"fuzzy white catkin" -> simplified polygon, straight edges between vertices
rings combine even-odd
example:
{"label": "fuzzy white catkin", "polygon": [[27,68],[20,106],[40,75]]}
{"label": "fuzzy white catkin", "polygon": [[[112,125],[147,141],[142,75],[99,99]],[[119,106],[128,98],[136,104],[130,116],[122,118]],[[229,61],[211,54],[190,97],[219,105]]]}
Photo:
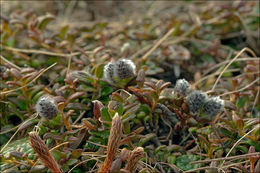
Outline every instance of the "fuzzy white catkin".
{"label": "fuzzy white catkin", "polygon": [[191,112],[194,113],[199,113],[201,108],[206,102],[208,98],[206,93],[205,93],[201,91],[195,90],[193,91],[189,94],[188,95],[186,99],[187,101],[187,103]]}
{"label": "fuzzy white catkin", "polygon": [[120,80],[123,79],[130,79],[136,76],[136,67],[134,63],[130,60],[125,59],[121,59],[116,62],[115,63],[114,73],[116,78]]}
{"label": "fuzzy white catkin", "polygon": [[224,110],[224,100],[220,99],[220,97],[211,97],[213,98],[209,98],[206,102],[203,107],[203,110],[202,110],[204,114],[211,116],[211,118],[215,116],[219,113]]}
{"label": "fuzzy white catkin", "polygon": [[177,81],[175,85],[174,92],[176,92],[183,96],[186,96],[188,94],[190,87],[190,86],[189,82],[184,79],[181,79],[177,80]]}
{"label": "fuzzy white catkin", "polygon": [[56,115],[57,117],[58,112],[58,108],[57,104],[54,99],[51,96],[45,95],[41,97],[40,97],[36,104],[35,109],[36,107],[36,112],[42,117],[49,119],[51,119],[55,117]]}
{"label": "fuzzy white catkin", "polygon": [[136,67],[134,63],[130,60],[125,59],[121,59],[115,62],[111,62],[104,66],[104,77],[107,82],[112,85],[119,87],[123,87],[136,76]]}
{"label": "fuzzy white catkin", "polygon": [[114,63],[111,62],[107,64],[104,66],[104,77],[108,83],[113,84],[115,83],[114,78],[113,80],[114,74],[114,65],[115,67]]}

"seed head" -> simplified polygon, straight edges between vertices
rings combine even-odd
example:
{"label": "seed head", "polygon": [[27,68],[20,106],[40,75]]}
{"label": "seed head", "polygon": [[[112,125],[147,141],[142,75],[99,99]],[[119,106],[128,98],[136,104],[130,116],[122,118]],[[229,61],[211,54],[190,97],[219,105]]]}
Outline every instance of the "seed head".
{"label": "seed head", "polygon": [[209,117],[213,117],[215,116],[219,113],[224,110],[224,100],[223,100],[218,97],[211,97],[213,98],[209,98],[204,105],[202,110],[204,114],[211,116]]}
{"label": "seed head", "polygon": [[41,97],[40,97],[36,104],[36,111],[40,116],[45,118],[50,119],[55,118],[53,117],[57,116],[58,112],[58,108],[57,104],[54,99],[51,96],[45,95]]}
{"label": "seed head", "polygon": [[189,82],[184,79],[180,79],[178,80],[177,80],[174,90],[176,92],[183,96],[186,96],[188,94],[190,87],[190,86]]}
{"label": "seed head", "polygon": [[191,112],[194,113],[199,113],[200,110],[202,106],[206,103],[207,99],[207,94],[201,91],[194,90],[194,91],[189,94],[188,95],[186,99],[187,101],[187,103]]}
{"label": "seed head", "polygon": [[123,79],[130,79],[130,80],[134,77],[136,76],[136,67],[134,63],[130,60],[124,59],[120,59],[122,60],[118,60],[115,64],[114,73],[116,78],[120,80]]}
{"label": "seed head", "polygon": [[104,66],[104,76],[108,83],[112,84],[112,86],[115,82],[113,78],[114,76],[114,70],[115,64],[111,62],[109,63],[108,64]]}

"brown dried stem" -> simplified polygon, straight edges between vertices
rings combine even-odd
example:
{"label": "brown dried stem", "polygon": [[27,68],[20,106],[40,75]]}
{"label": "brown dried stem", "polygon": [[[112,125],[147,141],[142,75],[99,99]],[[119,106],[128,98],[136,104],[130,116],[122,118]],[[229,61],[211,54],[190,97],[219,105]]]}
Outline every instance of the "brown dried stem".
{"label": "brown dried stem", "polygon": [[142,147],[138,147],[134,149],[131,154],[127,162],[127,164],[125,168],[126,171],[127,169],[130,173],[134,173],[137,167],[137,164],[140,159],[144,154],[144,149]]}
{"label": "brown dried stem", "polygon": [[100,168],[98,172],[101,173],[107,173],[111,167],[112,165],[112,163],[116,155],[117,150],[119,146],[122,134],[122,128],[123,128],[122,124],[121,119],[118,114],[117,112],[114,117],[113,117],[111,130],[110,131],[110,135],[108,141],[108,145],[107,156],[102,167]]}
{"label": "brown dried stem", "polygon": [[43,163],[44,165],[50,169],[52,173],[61,173],[61,170],[59,168],[57,163],[51,154],[48,148],[45,144],[44,142],[37,133],[38,132],[31,132],[29,133],[31,145],[34,150],[37,154],[39,158]]}

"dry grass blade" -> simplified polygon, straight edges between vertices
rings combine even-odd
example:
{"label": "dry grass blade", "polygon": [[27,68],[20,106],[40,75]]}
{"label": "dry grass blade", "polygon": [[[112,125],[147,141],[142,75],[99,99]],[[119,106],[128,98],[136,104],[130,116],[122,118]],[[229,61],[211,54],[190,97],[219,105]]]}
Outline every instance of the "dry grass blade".
{"label": "dry grass blade", "polygon": [[[21,49],[5,46],[1,45],[1,47],[7,50],[13,51],[15,52],[30,53],[40,54],[54,56],[64,57],[68,57],[72,55],[73,56],[79,55],[82,53],[80,52],[75,52],[71,54],[57,53],[45,51],[40,50],[26,49]],[[85,51],[85,53],[94,53],[91,51]]]}
{"label": "dry grass blade", "polygon": [[218,96],[223,96],[238,92],[242,91],[250,87],[259,81],[260,78],[258,78],[252,82],[244,87],[240,89],[233,91],[229,91],[231,92],[224,93]]}
{"label": "dry grass blade", "polygon": [[165,40],[174,32],[175,28],[171,28],[157,43],[142,57],[142,61],[143,59],[145,61],[150,54],[157,48],[161,45],[161,43]]}
{"label": "dry grass blade", "polygon": [[23,125],[37,117],[38,115],[34,116],[33,117],[28,119],[19,125],[17,130],[16,131],[5,145],[2,147],[0,152],[3,152],[4,150],[7,146],[12,140],[19,131],[23,126]]}
{"label": "dry grass blade", "polygon": [[68,172],[68,173],[72,173],[70,172],[74,169],[78,166],[91,160],[93,160],[100,161],[98,159],[102,158],[105,156],[102,156],[98,157],[94,158],[96,157],[94,157],[80,162],[71,168]]}
{"label": "dry grass blade", "polygon": [[72,56],[72,53],[70,53],[69,60],[68,61],[68,65],[66,75],[67,77],[70,71],[71,65]]}
{"label": "dry grass blade", "polygon": [[244,52],[247,51],[253,55],[255,57],[256,57],[255,53],[250,49],[246,47],[244,48],[233,58],[223,70],[218,77],[216,81],[211,90],[212,91],[214,91],[216,87],[216,86],[218,83],[220,79],[229,66]]}
{"label": "dry grass blade", "polygon": [[1,55],[0,56],[1,60],[2,60],[7,63],[11,65],[13,67],[19,70],[21,70],[21,68],[16,65],[5,58]]}
{"label": "dry grass blade", "polygon": [[246,158],[250,156],[260,155],[260,152],[255,152],[257,153],[242,154],[244,155],[233,156],[226,158],[222,158],[210,159],[198,161],[193,161],[188,164],[192,164],[205,163],[208,162],[217,161],[226,160],[224,159],[228,160],[233,159],[237,159]]}
{"label": "dry grass blade", "polygon": [[225,161],[233,150],[239,143],[240,141],[252,132],[258,128],[260,128],[260,125],[255,126],[252,130],[251,130],[244,135],[235,143],[227,154],[224,161],[222,163],[220,167],[222,167],[224,165]]}
{"label": "dry grass blade", "polygon": [[111,130],[110,131],[110,135],[108,141],[108,145],[107,156],[105,160],[103,165],[102,166],[99,170],[98,172],[100,173],[104,173],[108,172],[111,166],[116,154],[117,150],[118,149],[122,134],[122,124],[121,119],[118,114],[117,112],[114,117],[113,117]]}
{"label": "dry grass blade", "polygon": [[52,173],[61,173],[61,171],[57,163],[51,154],[48,148],[36,132],[31,132],[29,133],[31,145],[33,149],[38,155],[38,156],[45,166],[49,168],[50,169]]}
{"label": "dry grass blade", "polygon": [[[205,76],[200,79],[193,84],[192,85],[194,89],[195,87],[196,86],[202,82],[203,81],[211,77],[213,77],[218,75],[222,72],[215,72],[215,73]],[[240,71],[240,68],[235,68],[237,69],[232,69],[225,71],[228,72],[236,72]]]}
{"label": "dry grass blade", "polygon": [[5,91],[6,92],[1,92],[0,95],[2,95],[16,91],[21,89],[27,86],[35,81],[45,72],[57,64],[58,63],[55,63],[53,64],[40,72],[40,74],[39,74],[32,80],[26,84],[21,87],[11,90]]}

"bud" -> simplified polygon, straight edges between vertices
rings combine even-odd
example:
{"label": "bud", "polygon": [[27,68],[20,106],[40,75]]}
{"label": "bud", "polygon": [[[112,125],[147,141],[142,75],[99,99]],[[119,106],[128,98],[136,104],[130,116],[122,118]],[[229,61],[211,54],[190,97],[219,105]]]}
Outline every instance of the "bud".
{"label": "bud", "polygon": [[132,173],[136,172],[137,164],[140,159],[144,154],[144,149],[142,147],[138,147],[134,149],[131,154],[128,160],[126,165],[125,170],[129,170],[130,173]]}
{"label": "bud", "polygon": [[193,90],[195,91],[193,91],[189,94],[188,95],[186,99],[187,101],[187,103],[191,112],[194,113],[199,113],[202,106],[206,103],[207,99],[207,94],[201,91]]}
{"label": "bud", "polygon": [[218,97],[211,97],[213,98],[209,98],[204,105],[202,110],[203,114],[208,115],[211,117],[213,117],[217,115],[219,113],[224,110],[224,100],[223,100]]}
{"label": "bud", "polygon": [[48,147],[45,144],[40,137],[36,132],[31,132],[29,133],[30,141],[31,145],[33,149],[37,154],[39,158],[45,166],[49,168],[50,169],[52,173],[61,173],[61,172],[56,161],[53,157],[49,151]]}
{"label": "bud", "polygon": [[41,97],[40,97],[36,104],[36,111],[40,116],[45,118],[50,119],[55,118],[53,117],[57,116],[58,112],[58,108],[57,104],[54,99],[51,96],[45,95]]}
{"label": "bud", "polygon": [[177,80],[174,90],[174,92],[176,92],[180,94],[182,96],[186,96],[188,94],[190,87],[190,86],[189,82],[184,79],[180,79],[178,80]]}

